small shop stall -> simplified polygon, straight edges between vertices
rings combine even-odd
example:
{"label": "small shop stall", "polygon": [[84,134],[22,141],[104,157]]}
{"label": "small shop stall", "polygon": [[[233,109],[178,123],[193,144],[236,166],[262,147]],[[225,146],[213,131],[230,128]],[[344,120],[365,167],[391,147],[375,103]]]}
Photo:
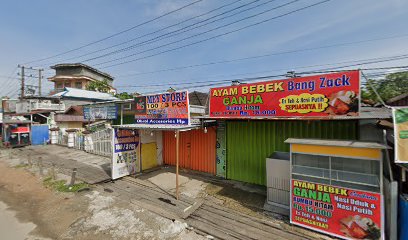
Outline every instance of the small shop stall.
{"label": "small shop stall", "polygon": [[[179,194],[178,172],[179,166],[180,132],[192,130],[200,127],[200,125],[192,125],[190,121],[190,109],[188,95],[188,91],[182,91],[178,92],[172,92],[155,94],[135,97],[134,102],[134,124],[118,125],[114,127],[113,141],[112,180],[127,175],[132,174],[155,167],[162,164],[163,134],[164,131],[171,131],[176,140],[174,145],[176,164],[176,197],[178,200]],[[126,166],[128,162],[132,162],[133,167]],[[117,167],[119,163],[121,166]]]}
{"label": "small shop stall", "polygon": [[291,223],[297,225],[344,239],[384,239],[383,172],[383,151],[386,147],[380,144],[371,142],[301,139],[289,138],[285,142],[290,144],[290,169],[291,173],[290,218]]}
{"label": "small shop stall", "polygon": [[3,120],[3,137],[4,145],[12,147],[18,147],[30,145],[31,143],[30,129],[31,121],[27,120],[22,120],[7,119]]}

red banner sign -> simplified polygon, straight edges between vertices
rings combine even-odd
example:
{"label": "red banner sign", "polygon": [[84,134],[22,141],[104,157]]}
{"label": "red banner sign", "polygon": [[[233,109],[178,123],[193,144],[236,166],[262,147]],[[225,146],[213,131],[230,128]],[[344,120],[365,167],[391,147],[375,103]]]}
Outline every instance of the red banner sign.
{"label": "red banner sign", "polygon": [[340,115],[357,116],[359,112],[360,88],[360,74],[358,70],[352,71],[304,77],[282,80],[278,80],[233,86],[214,88],[210,89],[210,116],[224,118],[250,118],[263,117],[304,116],[308,117],[319,116],[333,116]]}
{"label": "red banner sign", "polygon": [[381,194],[354,190],[330,185],[326,185],[304,181],[296,180],[292,180],[291,199],[291,223],[346,239],[381,239],[382,235],[381,209]]}

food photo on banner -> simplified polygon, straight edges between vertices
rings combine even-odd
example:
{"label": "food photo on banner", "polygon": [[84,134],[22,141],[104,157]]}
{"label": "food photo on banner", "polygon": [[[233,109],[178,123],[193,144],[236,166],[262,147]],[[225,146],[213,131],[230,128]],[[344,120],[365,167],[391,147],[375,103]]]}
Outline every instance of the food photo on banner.
{"label": "food photo on banner", "polygon": [[395,146],[395,161],[398,163],[408,163],[408,107],[397,107],[393,109],[394,130]]}
{"label": "food photo on banner", "polygon": [[210,116],[222,118],[230,117],[243,118],[261,118],[286,117],[291,116],[295,117],[348,116],[358,116],[360,104],[360,72],[357,70],[350,71],[294,78],[282,80],[275,80],[232,86],[213,88],[210,91]]}
{"label": "food photo on banner", "polygon": [[190,125],[189,112],[189,108],[188,91],[178,91],[180,92],[175,92],[158,94],[142,96],[135,97],[135,120],[136,124],[159,124],[182,125]]}
{"label": "food photo on banner", "polygon": [[372,192],[356,190],[346,188],[300,180],[292,179],[292,186],[291,197],[292,201],[291,222],[292,223],[308,228],[346,239],[366,239],[374,240],[381,239],[381,214],[382,210],[381,203],[381,194]]}
{"label": "food photo on banner", "polygon": [[139,135],[138,130],[114,128],[113,131],[113,149],[111,169],[112,171],[112,179],[115,179],[140,172],[140,168],[139,153],[138,149],[139,145]]}

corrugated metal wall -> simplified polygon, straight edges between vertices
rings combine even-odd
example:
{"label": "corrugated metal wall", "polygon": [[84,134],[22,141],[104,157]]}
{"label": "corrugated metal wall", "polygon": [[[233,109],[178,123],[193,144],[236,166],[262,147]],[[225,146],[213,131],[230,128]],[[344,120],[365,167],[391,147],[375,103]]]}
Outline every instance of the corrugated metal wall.
{"label": "corrugated metal wall", "polygon": [[[215,174],[216,170],[216,128],[208,128],[206,134],[202,129],[180,132],[180,157],[179,161],[180,167],[209,173]],[[163,153],[164,163],[170,165],[175,165],[176,161],[176,140],[174,131],[165,131],[163,134]]]}
{"label": "corrugated metal wall", "polygon": [[291,137],[302,138],[344,139],[354,140],[358,138],[358,121],[227,121],[227,178],[235,180],[263,185],[266,185],[266,158],[271,155],[274,151],[289,151],[289,145],[284,143],[286,139]]}

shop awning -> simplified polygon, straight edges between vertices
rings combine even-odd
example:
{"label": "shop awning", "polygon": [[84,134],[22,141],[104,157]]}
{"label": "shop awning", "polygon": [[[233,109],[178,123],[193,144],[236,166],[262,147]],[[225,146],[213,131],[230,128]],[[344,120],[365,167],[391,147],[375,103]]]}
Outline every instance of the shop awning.
{"label": "shop awning", "polygon": [[168,131],[177,131],[175,130],[182,131],[187,131],[195,129],[198,129],[202,126],[198,125],[187,125],[189,126],[176,125],[172,126],[170,125],[154,124],[156,125],[144,124],[127,124],[125,125],[116,125],[112,126],[115,128],[119,128],[138,129],[143,129],[156,130],[161,131],[159,130]]}
{"label": "shop awning", "polygon": [[365,148],[383,149],[387,149],[388,147],[382,144],[377,143],[373,142],[353,141],[342,140],[338,140],[316,139],[308,139],[292,138],[288,138],[285,142],[285,143],[294,144],[317,145],[332,146],[344,147]]}

